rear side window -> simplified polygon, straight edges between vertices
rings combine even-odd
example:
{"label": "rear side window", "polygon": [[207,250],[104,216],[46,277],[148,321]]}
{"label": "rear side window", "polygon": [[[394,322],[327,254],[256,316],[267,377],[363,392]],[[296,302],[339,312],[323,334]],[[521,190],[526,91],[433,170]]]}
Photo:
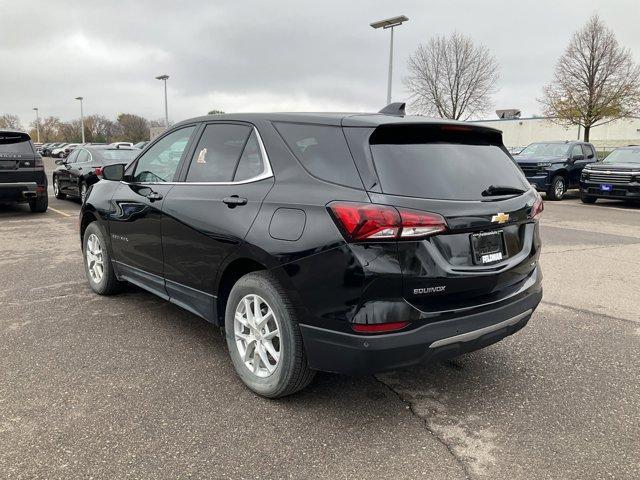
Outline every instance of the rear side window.
{"label": "rear side window", "polygon": [[441,131],[442,127],[395,127],[391,128],[379,127],[370,137],[370,147],[383,192],[387,194],[438,199],[457,200],[487,200],[481,193],[491,185],[511,187],[527,191],[530,186],[516,165],[502,148],[499,135],[491,132],[484,133],[463,129],[458,132]]}
{"label": "rear side window", "polygon": [[347,186],[362,189],[363,185],[358,174],[352,157],[347,145],[342,128],[330,126],[306,124],[276,123],[276,128],[288,146],[306,170],[314,176],[320,179]]}
{"label": "rear side window", "polygon": [[233,180],[240,158],[252,132],[252,128],[246,125],[228,124],[211,124],[206,126],[190,164],[186,179],[187,182],[229,182]]}
{"label": "rear side window", "polygon": [[22,155],[32,155],[33,152],[29,138],[27,135],[19,133],[4,132],[0,132],[0,153],[4,153]]}

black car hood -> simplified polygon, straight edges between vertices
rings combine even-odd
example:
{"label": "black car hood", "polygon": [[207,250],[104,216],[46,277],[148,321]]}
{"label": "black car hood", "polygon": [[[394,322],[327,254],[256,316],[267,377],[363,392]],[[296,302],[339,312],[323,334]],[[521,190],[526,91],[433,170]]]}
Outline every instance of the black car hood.
{"label": "black car hood", "polygon": [[516,156],[515,159],[518,164],[526,165],[531,164],[535,164],[544,162],[557,163],[562,163],[566,161],[566,157],[560,156],[530,156],[522,157]]}
{"label": "black car hood", "polygon": [[634,172],[640,172],[640,163],[607,163],[597,162],[599,163],[590,164],[587,168],[593,171],[611,171]]}

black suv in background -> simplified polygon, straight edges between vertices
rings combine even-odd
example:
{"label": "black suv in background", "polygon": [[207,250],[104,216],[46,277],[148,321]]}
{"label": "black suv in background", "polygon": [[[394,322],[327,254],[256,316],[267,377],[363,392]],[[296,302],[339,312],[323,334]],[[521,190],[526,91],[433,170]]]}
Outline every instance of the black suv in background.
{"label": "black suv in background", "polygon": [[629,146],[616,149],[612,152],[601,162],[590,165],[582,171],[581,186],[581,200],[585,203],[595,203],[598,198],[609,198],[623,200],[640,200],[640,146]]}
{"label": "black suv in background", "polygon": [[362,375],[445,358],[487,346],[524,327],[542,298],[538,219],[543,207],[539,194],[532,189],[504,147],[499,130],[455,122],[403,116],[403,108],[390,106],[394,114],[242,114],[202,117],[181,122],[154,141],[128,166],[104,166],[102,180],[91,187],[81,211],[80,232],[86,273],[91,289],[100,294],[113,294],[126,280],[225,328],[230,355],[239,377],[255,392],[272,398],[286,395],[303,388],[318,370]]}
{"label": "black suv in background", "polygon": [[140,151],[136,149],[118,148],[105,145],[88,145],[75,148],[66,158],[56,160],[55,163],[60,166],[52,173],[53,190],[56,198],[63,199],[67,196],[77,197],[84,201],[88,188],[99,180],[104,166],[114,164],[128,164]]}
{"label": "black suv in background", "polygon": [[591,143],[566,141],[564,142],[539,142],[530,144],[517,155],[515,159],[529,181],[538,191],[545,192],[548,200],[561,200],[568,189],[579,188],[581,172],[586,165],[597,161],[596,149]]}
{"label": "black suv in background", "polygon": [[47,182],[42,157],[36,152],[28,134],[20,131],[0,129],[0,202],[12,201],[23,202],[28,202],[32,212],[42,213],[46,211],[48,207]]}

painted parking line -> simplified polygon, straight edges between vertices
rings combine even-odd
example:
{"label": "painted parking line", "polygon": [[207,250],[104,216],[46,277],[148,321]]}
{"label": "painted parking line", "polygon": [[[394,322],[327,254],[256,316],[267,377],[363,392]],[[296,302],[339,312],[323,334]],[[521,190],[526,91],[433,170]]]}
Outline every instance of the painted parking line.
{"label": "painted parking line", "polygon": [[68,213],[61,211],[51,207],[48,207],[48,209],[63,216],[67,217],[71,217],[72,215]]}

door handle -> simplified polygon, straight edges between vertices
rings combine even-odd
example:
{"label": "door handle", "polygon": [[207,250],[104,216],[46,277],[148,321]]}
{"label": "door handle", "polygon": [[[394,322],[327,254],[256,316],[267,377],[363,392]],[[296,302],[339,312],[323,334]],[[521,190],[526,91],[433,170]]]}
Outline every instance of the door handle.
{"label": "door handle", "polygon": [[163,197],[163,195],[157,192],[151,191],[147,196],[148,199],[152,202],[157,200],[161,200]]}
{"label": "door handle", "polygon": [[233,196],[223,198],[223,202],[228,205],[229,208],[235,208],[236,206],[240,206],[248,204],[247,203],[247,199],[242,197],[240,197],[237,195],[231,195]]}

